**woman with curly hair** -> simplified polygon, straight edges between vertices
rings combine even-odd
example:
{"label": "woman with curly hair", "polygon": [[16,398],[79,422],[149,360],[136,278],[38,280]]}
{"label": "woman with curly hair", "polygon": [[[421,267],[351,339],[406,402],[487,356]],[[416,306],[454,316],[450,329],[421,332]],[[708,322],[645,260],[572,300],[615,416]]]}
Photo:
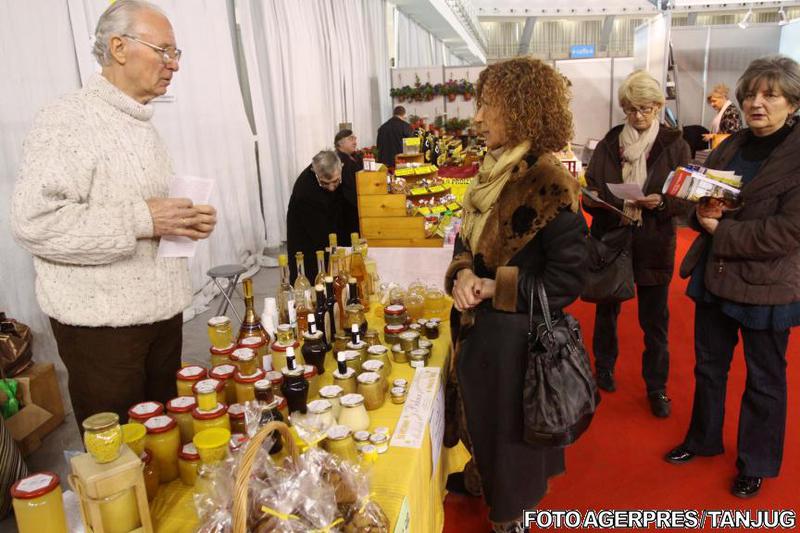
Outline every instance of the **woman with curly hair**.
{"label": "woman with curly hair", "polygon": [[[448,445],[454,445],[459,437],[471,451],[474,463],[464,473],[470,493],[483,492],[495,532],[522,531],[520,520],[524,510],[533,507],[547,491],[548,477],[564,472],[564,449],[532,446],[523,441],[522,389],[526,365],[529,301],[537,279],[543,280],[552,311],[557,313],[577,298],[583,286],[587,227],[579,209],[579,185],[553,154],[567,144],[572,134],[572,116],[568,106],[569,92],[563,77],[540,60],[517,58],[488,66],[478,77],[475,124],[486,140],[488,152],[465,197],[463,226],[455,244],[454,256],[446,274],[446,288],[455,301],[452,319],[455,349],[448,390]],[[533,313],[540,313],[537,302]]]}

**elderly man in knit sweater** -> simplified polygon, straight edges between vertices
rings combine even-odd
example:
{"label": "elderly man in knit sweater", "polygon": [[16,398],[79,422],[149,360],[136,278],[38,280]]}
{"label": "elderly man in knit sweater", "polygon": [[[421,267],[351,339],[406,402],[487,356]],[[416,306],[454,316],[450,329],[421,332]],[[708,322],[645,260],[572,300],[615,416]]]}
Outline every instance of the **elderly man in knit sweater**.
{"label": "elderly man in knit sweater", "polygon": [[182,342],[182,310],[189,304],[192,292],[186,258],[157,258],[159,237],[173,234],[198,239],[209,237],[217,220],[212,206],[193,205],[189,199],[166,198],[173,170],[167,148],[151,122],[153,98],[165,94],[174,74],[178,71],[180,55],[170,22],[158,7],[139,0],[118,0],[103,13],[97,25],[93,52],[103,69],[82,88],[41,110],[24,144],[24,151],[12,206],[12,228],[17,241],[35,257],[37,301],[49,317],[62,359],[68,369],[71,400],[78,424],[97,411],[113,411],[126,420],[128,407],[143,400],[165,401],[176,395],[175,374],[179,367]]}

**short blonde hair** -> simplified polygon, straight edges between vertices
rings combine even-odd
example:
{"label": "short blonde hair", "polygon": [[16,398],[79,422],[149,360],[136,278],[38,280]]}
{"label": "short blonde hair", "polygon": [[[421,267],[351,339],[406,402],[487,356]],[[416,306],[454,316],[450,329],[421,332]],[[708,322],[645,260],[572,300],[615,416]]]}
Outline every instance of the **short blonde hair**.
{"label": "short blonde hair", "polygon": [[643,70],[636,70],[629,75],[620,86],[618,92],[618,99],[620,107],[626,107],[630,105],[637,106],[645,106],[655,104],[663,106],[665,102],[665,98],[659,82],[651,75],[647,72]]}
{"label": "short blonde hair", "polygon": [[720,83],[715,85],[712,89],[708,95],[707,100],[710,104],[712,98],[716,96],[723,98],[727,100],[729,97],[729,88],[725,83]]}

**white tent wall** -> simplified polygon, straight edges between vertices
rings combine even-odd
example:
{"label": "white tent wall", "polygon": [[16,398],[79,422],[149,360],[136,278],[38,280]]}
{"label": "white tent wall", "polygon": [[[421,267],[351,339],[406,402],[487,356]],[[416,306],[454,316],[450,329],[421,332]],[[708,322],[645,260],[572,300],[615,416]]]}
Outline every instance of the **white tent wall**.
{"label": "white tent wall", "polygon": [[350,122],[362,146],[374,144],[377,127],[390,115],[388,53],[385,31],[385,2],[372,0],[278,0],[267,2],[256,0],[235,0],[236,11],[248,73],[258,140],[263,202],[267,227],[267,244],[274,247],[286,238],[285,215],[294,180],[320,149],[331,148],[339,122]]}
{"label": "white tent wall", "polygon": [[55,363],[61,391],[66,394],[66,372],[58,355],[48,319],[39,308],[34,292],[35,277],[31,256],[15,243],[10,232],[9,211],[23,140],[38,110],[59,95],[72,91],[81,86],[70,27],[70,19],[66,3],[49,0],[29,0],[24,3],[24,10],[16,0],[1,0],[0,5],[0,80],[0,189],[0,310],[31,326],[34,338],[33,349],[36,361]]}
{"label": "white tent wall", "polygon": [[764,56],[779,53],[781,27],[776,24],[751,25],[744,30],[737,25],[672,28],[671,35],[677,71],[677,87],[680,106],[679,113],[681,125],[699,124],[708,127],[715,114],[705,100],[708,93],[716,84],[725,83],[731,90],[730,97],[735,102],[735,89],[737,81],[752,60]]}
{"label": "white tent wall", "polygon": [[396,47],[391,54],[395,59],[395,68],[425,67],[442,65],[455,66],[465,64],[462,60],[453,54],[442,42],[400,10],[392,6],[392,26],[394,33],[394,37],[392,41]]}

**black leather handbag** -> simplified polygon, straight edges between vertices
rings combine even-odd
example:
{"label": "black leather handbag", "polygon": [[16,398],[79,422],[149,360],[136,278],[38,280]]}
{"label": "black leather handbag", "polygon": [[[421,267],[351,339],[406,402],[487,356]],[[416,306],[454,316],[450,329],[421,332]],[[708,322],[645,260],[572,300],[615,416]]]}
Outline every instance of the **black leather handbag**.
{"label": "black leather handbag", "polygon": [[581,299],[588,302],[597,303],[605,303],[620,302],[631,299],[635,296],[634,278],[631,247],[632,243],[632,229],[626,225],[609,231],[599,238],[589,234],[587,245],[589,251],[588,272],[584,288],[581,294]]}
{"label": "black leather handbag", "polygon": [[565,313],[555,320],[551,317],[548,300],[543,283],[536,279],[536,290],[543,318],[542,323],[536,324],[533,290],[530,299],[527,367],[523,387],[523,438],[527,443],[540,446],[563,447],[574,443],[589,426],[600,399],[591,369],[589,357],[584,345],[579,323],[572,315]]}

